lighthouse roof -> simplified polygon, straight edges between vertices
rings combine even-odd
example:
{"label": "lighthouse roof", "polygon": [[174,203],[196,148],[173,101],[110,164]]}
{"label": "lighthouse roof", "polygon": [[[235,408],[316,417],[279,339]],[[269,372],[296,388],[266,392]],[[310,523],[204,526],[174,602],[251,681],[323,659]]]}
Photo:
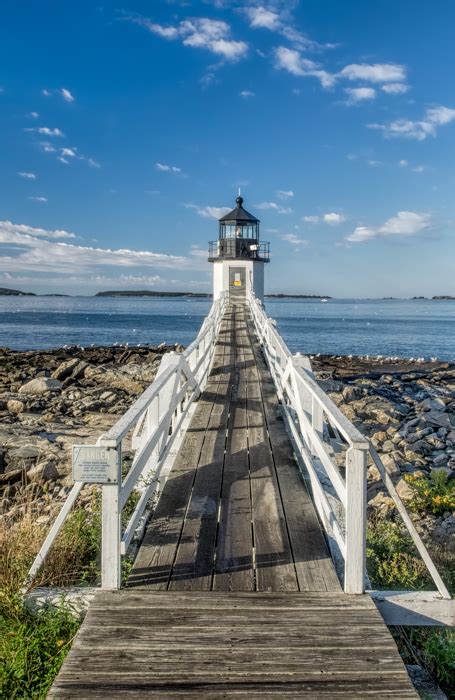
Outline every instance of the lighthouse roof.
{"label": "lighthouse roof", "polygon": [[237,207],[219,219],[220,222],[236,221],[244,223],[250,222],[251,223],[258,223],[259,219],[254,216],[243,208],[243,198],[239,195],[236,199]]}

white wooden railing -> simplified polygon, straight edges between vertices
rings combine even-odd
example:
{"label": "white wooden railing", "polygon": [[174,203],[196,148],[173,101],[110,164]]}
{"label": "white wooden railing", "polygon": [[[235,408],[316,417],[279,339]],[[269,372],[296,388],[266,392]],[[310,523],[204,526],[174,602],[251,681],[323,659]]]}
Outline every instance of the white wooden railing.
{"label": "white wooden railing", "polygon": [[[117,478],[111,483],[102,483],[102,516],[101,583],[103,588],[115,589],[121,586],[121,556],[125,554],[141,521],[147,505],[160,490],[169,472],[190,420],[192,403],[203,391],[213,359],[215,346],[227,302],[226,294],[222,294],[213,304],[196,338],[182,354],[171,352],[163,356],[156,378],[153,382],[109,431],[98,439],[97,446],[114,451],[117,465]],[[40,568],[84,485],[84,481],[76,481],[29,571],[28,581],[32,580]],[[126,526],[122,528],[122,512],[133,491],[139,491],[140,497]],[[122,444],[128,440],[135,456],[126,475],[122,475]]]}
{"label": "white wooden railing", "polygon": [[[450,599],[450,595],[394,486],[379,456],[369,441],[346,417],[317,383],[312,372],[309,358],[299,355],[292,355],[277,330],[275,321],[267,316],[262,304],[251,294],[248,300],[257,333],[279,397],[286,426],[292,441],[297,459],[310,481],[315,506],[329,538],[329,542],[334,541],[344,561],[344,589],[346,593],[364,593],[368,582],[366,570],[366,539],[367,517],[366,511],[367,461],[370,456],[399,512],[407,529],[435,584],[439,595],[444,599]],[[344,466],[340,468],[336,455],[344,455]]]}

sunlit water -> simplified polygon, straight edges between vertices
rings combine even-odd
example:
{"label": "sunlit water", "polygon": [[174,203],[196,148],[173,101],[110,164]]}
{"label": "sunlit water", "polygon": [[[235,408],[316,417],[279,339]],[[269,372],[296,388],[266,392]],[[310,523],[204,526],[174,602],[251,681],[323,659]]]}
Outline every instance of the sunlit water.
{"label": "sunlit water", "polygon": [[[266,300],[266,308],[269,315],[276,319],[278,328],[292,352],[362,355],[436,358],[455,361],[455,301],[404,300],[330,300],[325,303],[318,300]],[[188,344],[194,337],[212,302],[208,299],[128,298],[109,298],[1,297],[0,302],[0,345],[16,349],[32,349],[57,347],[68,345],[158,344],[162,342]]]}

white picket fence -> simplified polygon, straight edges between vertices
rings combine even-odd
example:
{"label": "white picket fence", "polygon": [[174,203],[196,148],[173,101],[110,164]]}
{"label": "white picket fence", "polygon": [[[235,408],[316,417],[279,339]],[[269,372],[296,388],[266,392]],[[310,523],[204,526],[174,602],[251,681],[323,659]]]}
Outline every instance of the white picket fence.
{"label": "white picket fence", "polygon": [[[213,304],[196,338],[182,354],[170,352],[163,356],[156,378],[153,382],[109,431],[98,439],[97,445],[116,452],[118,473],[117,483],[102,484],[102,539],[101,586],[112,590],[121,586],[121,556],[125,554],[141,521],[148,502],[156,495],[169,472],[191,418],[191,405],[203,390],[209,374],[214,355],[215,345],[227,303],[227,296],[223,294]],[[75,483],[30,569],[27,581],[31,581],[40,568],[84,485],[81,481]],[[124,530],[121,523],[122,512],[134,489],[142,494]],[[127,474],[122,476],[122,442],[130,437],[134,458]]]}
{"label": "white picket fence", "polygon": [[[344,589],[346,593],[364,593],[366,586],[366,537],[367,519],[366,514],[367,462],[370,455],[416,547],[423,559],[442,599],[451,599],[450,595],[394,486],[379,456],[367,438],[351,423],[314,379],[309,358],[298,355],[292,355],[277,330],[275,321],[267,316],[263,306],[252,294],[248,300],[257,333],[280,400],[285,423],[294,446],[296,456],[305,473],[309,477],[314,502],[321,520],[329,537],[334,539],[344,560]],[[344,470],[340,469],[335,458],[336,450],[345,455]],[[332,498],[326,486],[327,479],[336,498]]]}

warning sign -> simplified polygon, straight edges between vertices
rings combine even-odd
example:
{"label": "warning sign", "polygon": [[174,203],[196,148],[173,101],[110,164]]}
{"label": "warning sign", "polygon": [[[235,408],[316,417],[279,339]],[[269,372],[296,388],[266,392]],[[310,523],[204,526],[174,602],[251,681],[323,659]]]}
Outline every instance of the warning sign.
{"label": "warning sign", "polygon": [[119,469],[118,460],[118,454],[116,450],[112,448],[107,448],[95,445],[73,445],[73,480],[89,483],[118,483],[118,473]]}

